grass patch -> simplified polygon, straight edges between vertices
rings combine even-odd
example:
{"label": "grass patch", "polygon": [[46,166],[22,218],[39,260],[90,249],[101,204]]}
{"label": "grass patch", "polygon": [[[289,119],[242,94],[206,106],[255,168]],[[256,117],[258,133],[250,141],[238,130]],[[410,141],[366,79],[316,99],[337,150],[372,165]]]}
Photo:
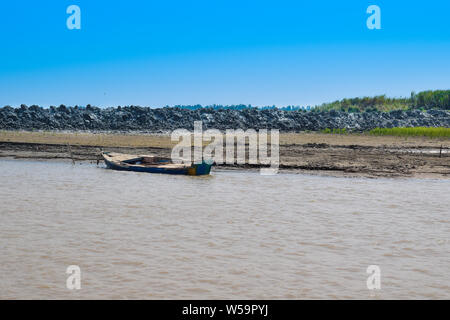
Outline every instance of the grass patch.
{"label": "grass patch", "polygon": [[397,127],[393,128],[377,128],[373,129],[368,132],[370,135],[383,136],[389,135],[390,136],[424,136],[432,138],[439,138],[446,137],[446,138],[450,137],[450,128],[440,127]]}
{"label": "grass patch", "polygon": [[341,129],[337,128],[329,129],[331,128],[327,128],[323,130],[321,130],[321,133],[330,134],[347,134],[348,132],[346,128]]}

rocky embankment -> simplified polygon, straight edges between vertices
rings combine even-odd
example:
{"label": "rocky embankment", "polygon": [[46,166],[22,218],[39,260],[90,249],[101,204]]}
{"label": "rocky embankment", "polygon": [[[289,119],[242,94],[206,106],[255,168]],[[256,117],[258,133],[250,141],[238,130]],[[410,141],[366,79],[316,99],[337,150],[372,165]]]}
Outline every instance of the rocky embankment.
{"label": "rocky embankment", "polygon": [[450,127],[450,111],[438,110],[421,111],[417,110],[384,112],[349,113],[336,111],[322,112],[286,111],[273,109],[261,110],[255,108],[242,110],[216,109],[206,108],[194,110],[167,107],[154,109],[135,106],[111,108],[98,108],[89,106],[85,108],[64,106],[45,108],[34,106],[28,107],[23,105],[18,108],[7,107],[0,108],[0,129],[15,130],[80,130],[165,132],[180,128],[193,129],[194,121],[202,121],[204,128],[213,128],[221,130],[243,128],[241,129],[256,128],[279,129],[284,132],[309,130],[316,131],[328,128],[344,128],[354,131],[364,131],[379,127],[414,127],[419,126]]}

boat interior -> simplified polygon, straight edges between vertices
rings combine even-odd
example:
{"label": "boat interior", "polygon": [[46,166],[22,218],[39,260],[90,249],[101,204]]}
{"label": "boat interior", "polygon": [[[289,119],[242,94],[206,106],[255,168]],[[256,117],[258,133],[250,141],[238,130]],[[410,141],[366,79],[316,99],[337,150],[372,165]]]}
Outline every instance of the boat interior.
{"label": "boat interior", "polygon": [[152,167],[158,167],[163,166],[167,168],[169,167],[174,168],[180,168],[187,166],[183,164],[173,164],[171,158],[155,156],[147,155],[138,156],[134,155],[118,154],[112,153],[104,154],[110,159],[108,160],[115,162],[120,162],[135,166]]}

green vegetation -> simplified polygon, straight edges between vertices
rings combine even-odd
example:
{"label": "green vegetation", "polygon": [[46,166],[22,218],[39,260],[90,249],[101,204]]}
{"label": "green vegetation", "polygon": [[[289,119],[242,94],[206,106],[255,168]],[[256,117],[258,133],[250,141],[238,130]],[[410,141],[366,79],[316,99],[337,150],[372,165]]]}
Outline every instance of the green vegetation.
{"label": "green vegetation", "polygon": [[377,128],[373,129],[368,132],[371,135],[375,135],[380,136],[384,135],[403,136],[424,136],[434,138],[446,137],[450,137],[450,128],[440,127],[409,127],[405,128],[401,127],[394,128]]}
{"label": "green vegetation", "polygon": [[450,110],[450,90],[437,90],[435,91],[423,91],[416,94],[412,91],[411,95],[412,108],[422,108],[427,109],[436,108],[441,109]]}
{"label": "green vegetation", "polygon": [[[393,128],[376,128],[371,130],[365,133],[370,135],[381,136],[405,136],[403,137],[412,136],[424,136],[432,138],[438,138],[445,137],[450,138],[450,128],[442,127],[397,127]],[[346,134],[353,133],[344,128],[340,129],[334,128],[336,129],[325,128],[327,129],[321,130],[321,133],[330,134]]]}
{"label": "green vegetation", "polygon": [[346,134],[348,133],[346,128],[340,129],[335,128],[333,129],[327,128],[323,130],[321,130],[322,133],[341,134]]}
{"label": "green vegetation", "polygon": [[410,98],[389,98],[384,95],[372,97],[352,98],[347,98],[329,103],[325,103],[315,108],[315,111],[323,111],[336,110],[350,112],[359,112],[382,111],[387,112],[395,110],[404,110],[419,109],[423,110],[428,109],[439,109],[450,110],[450,90],[438,90],[432,91],[430,90],[417,93],[412,92]]}

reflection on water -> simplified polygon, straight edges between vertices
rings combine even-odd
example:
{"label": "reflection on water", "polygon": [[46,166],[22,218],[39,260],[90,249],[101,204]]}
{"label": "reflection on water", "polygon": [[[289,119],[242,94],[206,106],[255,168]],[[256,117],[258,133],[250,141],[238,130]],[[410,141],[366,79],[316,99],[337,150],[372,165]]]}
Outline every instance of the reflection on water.
{"label": "reflection on water", "polygon": [[[209,177],[188,177],[111,171],[90,164],[74,165],[63,162],[50,162],[2,160],[0,164],[0,298],[87,298],[131,298],[142,299],[188,298],[199,299],[232,298],[236,299],[373,298],[450,298],[449,199],[450,181],[403,179],[356,179],[287,174],[263,177],[256,172],[215,172]],[[79,264],[82,273],[81,290],[71,291],[66,288],[66,267]],[[381,290],[369,291],[366,286],[368,265],[378,265],[381,270]]]}

